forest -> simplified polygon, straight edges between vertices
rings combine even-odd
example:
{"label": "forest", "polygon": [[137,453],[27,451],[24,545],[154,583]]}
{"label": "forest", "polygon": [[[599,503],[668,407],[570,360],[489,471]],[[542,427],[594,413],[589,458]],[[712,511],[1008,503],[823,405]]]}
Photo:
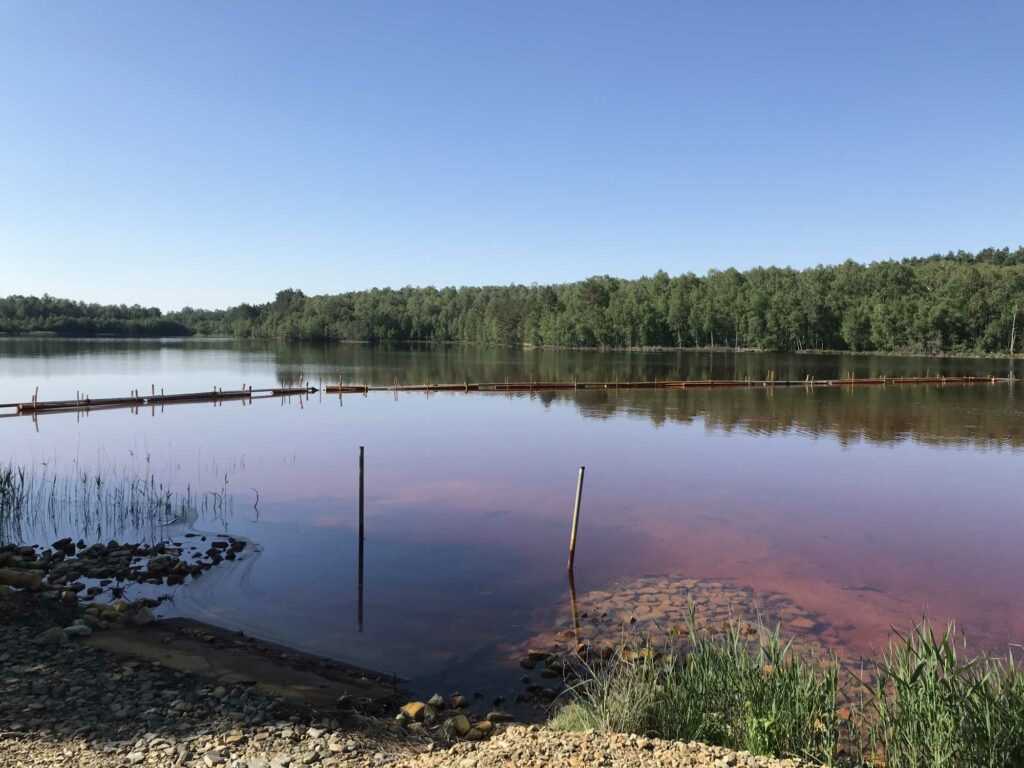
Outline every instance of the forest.
{"label": "forest", "polygon": [[634,280],[597,276],[578,282],[554,285],[376,289],[310,297],[296,289],[282,290],[267,304],[243,304],[223,310],[184,309],[163,315],[157,309],[100,306],[50,298],[10,297],[0,300],[0,333],[49,331],[62,335],[118,334],[131,335],[196,334],[295,340],[424,341],[595,348],[718,347],[781,351],[842,350],[920,353],[1007,353],[1016,348],[1024,320],[1024,249],[990,248],[974,253],[962,251],[911,259],[818,266],[801,270],[773,267],[713,270],[703,276],[687,273],[672,277],[663,271]]}
{"label": "forest", "polygon": [[157,308],[146,308],[136,305],[104,305],[51,297],[47,295],[41,297],[13,295],[0,299],[0,334],[47,334],[68,337],[112,336],[123,337],[191,336],[195,332],[180,321],[166,316]]}

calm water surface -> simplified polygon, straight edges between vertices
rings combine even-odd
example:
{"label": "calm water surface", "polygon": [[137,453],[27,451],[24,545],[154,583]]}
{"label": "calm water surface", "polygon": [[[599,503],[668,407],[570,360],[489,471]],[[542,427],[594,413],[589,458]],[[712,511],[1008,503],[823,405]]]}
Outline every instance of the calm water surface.
{"label": "calm water surface", "polygon": [[[470,394],[331,396],[144,409],[0,419],[0,460],[65,472],[93,466],[145,473],[178,490],[229,492],[231,503],[222,514],[204,514],[195,526],[248,537],[263,548],[257,556],[218,568],[177,592],[163,611],[194,616],[407,678],[415,690],[454,689],[512,696],[518,675],[506,648],[547,630],[567,602],[565,556],[577,467],[588,467],[575,581],[578,592],[614,589],[616,584],[651,574],[715,581],[785,597],[832,629],[847,654],[865,654],[885,643],[890,625],[903,627],[923,615],[956,619],[979,644],[995,648],[1024,640],[1024,502],[1024,414],[1019,387],[985,385],[817,390],[615,391],[545,394]],[[763,378],[770,369],[780,378],[945,374],[1007,375],[1007,361],[875,357],[698,353],[629,353],[246,343],[222,340],[154,341],[0,339],[0,403],[28,399],[37,385],[41,399],[124,394],[153,385],[171,392],[312,382],[405,383],[517,379]],[[357,624],[357,454],[362,444],[367,454],[367,529],[363,624]],[[106,540],[119,532],[28,521],[19,535],[45,543],[66,532]]]}

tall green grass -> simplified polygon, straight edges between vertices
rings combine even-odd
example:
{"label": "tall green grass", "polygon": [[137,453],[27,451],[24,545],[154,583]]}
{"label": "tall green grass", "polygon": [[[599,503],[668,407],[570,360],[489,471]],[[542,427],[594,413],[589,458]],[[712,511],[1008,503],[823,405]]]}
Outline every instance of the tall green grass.
{"label": "tall green grass", "polygon": [[691,605],[687,648],[658,655],[649,646],[641,653],[619,650],[607,665],[586,665],[582,680],[571,689],[572,700],[555,715],[551,726],[571,730],[623,731],[689,741],[693,740],[756,753],[808,759],[831,764],[837,760],[843,724],[836,713],[839,667],[835,659],[806,659],[780,638],[779,632],[767,633],[752,645],[736,624],[720,636],[698,631]]}
{"label": "tall green grass", "polygon": [[869,756],[891,768],[1021,768],[1024,764],[1024,675],[1012,650],[1005,658],[967,655],[965,638],[958,640],[952,623],[938,636],[926,621],[906,635],[897,639],[877,664],[877,677],[865,720]]}
{"label": "tall green grass", "polygon": [[[748,642],[736,627],[718,637],[696,631],[692,608],[687,646],[662,655],[629,651],[627,642],[607,664],[583,665],[583,679],[570,689],[570,701],[555,714],[549,725],[560,729],[626,732],[705,743],[777,757],[795,757],[830,765],[866,765],[888,768],[1024,768],[1024,681],[1018,657],[967,656],[964,638],[958,642],[952,624],[938,636],[926,621],[905,636],[898,636],[881,658],[864,666],[865,678],[872,681],[867,689],[851,677],[847,690],[840,690],[840,668],[834,656],[823,659],[798,653],[775,632],[765,633],[755,643]],[[855,707],[840,707],[844,699],[861,702]]]}

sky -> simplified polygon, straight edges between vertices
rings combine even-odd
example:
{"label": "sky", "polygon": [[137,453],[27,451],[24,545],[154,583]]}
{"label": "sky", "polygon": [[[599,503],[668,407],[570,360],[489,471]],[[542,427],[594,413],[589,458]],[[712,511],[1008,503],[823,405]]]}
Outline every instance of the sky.
{"label": "sky", "polygon": [[315,294],[378,287],[565,282],[603,273],[622,277],[763,265],[808,266],[851,259],[863,261],[1024,244],[1024,50],[1024,2],[595,2],[421,2],[224,2],[0,0],[0,295],[19,293],[175,308],[265,302],[285,286]]}

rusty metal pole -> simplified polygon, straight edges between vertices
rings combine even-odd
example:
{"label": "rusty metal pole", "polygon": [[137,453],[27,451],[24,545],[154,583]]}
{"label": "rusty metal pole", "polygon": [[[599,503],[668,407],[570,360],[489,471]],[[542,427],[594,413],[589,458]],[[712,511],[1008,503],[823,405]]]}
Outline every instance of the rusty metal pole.
{"label": "rusty metal pole", "polygon": [[568,571],[568,580],[570,599],[570,607],[572,616],[574,640],[577,645],[581,642],[580,635],[579,617],[574,576],[574,571],[570,568]]}
{"label": "rusty metal pole", "polygon": [[359,452],[359,504],[358,557],[358,608],[357,615],[358,631],[362,633],[363,625],[364,565],[364,543],[365,539],[364,518],[364,447],[360,445]]}
{"label": "rusty metal pole", "polygon": [[578,482],[575,499],[568,559],[568,570],[572,571],[574,567],[574,562],[579,518],[585,470],[585,466],[579,468]]}
{"label": "rusty metal pole", "polygon": [[365,486],[364,477],[364,469],[365,465],[364,458],[364,447],[360,445],[359,454],[359,530],[360,556],[362,553],[362,543],[364,540],[364,512],[365,508],[364,501],[364,490]]}

